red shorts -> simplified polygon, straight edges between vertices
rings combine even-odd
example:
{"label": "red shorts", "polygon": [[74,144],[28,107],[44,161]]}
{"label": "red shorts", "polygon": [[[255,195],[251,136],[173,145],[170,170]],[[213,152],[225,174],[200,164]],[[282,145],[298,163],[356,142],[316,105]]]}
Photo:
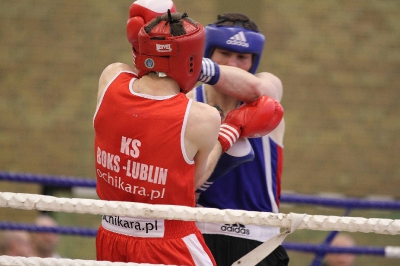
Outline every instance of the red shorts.
{"label": "red shorts", "polygon": [[216,265],[211,253],[205,243],[203,236],[197,228],[194,222],[161,220],[155,220],[126,217],[112,216],[103,216],[102,226],[100,226],[96,239],[96,256],[98,261],[127,262],[171,265]]}

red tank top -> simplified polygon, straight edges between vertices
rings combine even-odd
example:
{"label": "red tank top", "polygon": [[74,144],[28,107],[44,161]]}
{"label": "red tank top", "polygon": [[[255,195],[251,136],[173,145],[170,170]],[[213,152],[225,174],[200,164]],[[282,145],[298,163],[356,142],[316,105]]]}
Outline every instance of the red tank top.
{"label": "red tank top", "polygon": [[194,177],[194,162],[187,158],[184,148],[184,132],[191,102],[183,93],[167,97],[158,97],[134,93],[131,86],[137,77],[133,73],[123,72],[118,74],[105,91],[98,105],[94,118],[95,140],[95,153],[97,184],[97,193],[100,199],[107,200],[128,201],[155,204],[164,204],[190,206],[195,206]]}

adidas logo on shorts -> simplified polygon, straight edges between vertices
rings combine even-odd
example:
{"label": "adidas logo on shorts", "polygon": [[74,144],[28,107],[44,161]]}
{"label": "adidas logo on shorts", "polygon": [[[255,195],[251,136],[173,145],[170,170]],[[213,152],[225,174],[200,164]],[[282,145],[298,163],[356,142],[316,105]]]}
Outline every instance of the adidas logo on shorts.
{"label": "adidas logo on shorts", "polygon": [[249,43],[248,43],[244,34],[243,31],[240,32],[234,35],[229,39],[225,42],[229,45],[236,45],[245,47],[249,47]]}
{"label": "adidas logo on shorts", "polygon": [[245,227],[245,225],[237,223],[233,224],[226,224],[221,227],[220,230],[223,231],[239,234],[248,235],[250,234],[250,230]]}

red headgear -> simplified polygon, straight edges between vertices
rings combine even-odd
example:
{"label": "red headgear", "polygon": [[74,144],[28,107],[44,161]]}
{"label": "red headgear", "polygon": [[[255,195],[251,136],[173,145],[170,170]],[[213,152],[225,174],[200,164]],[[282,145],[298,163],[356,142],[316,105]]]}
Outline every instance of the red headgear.
{"label": "red headgear", "polygon": [[[180,86],[182,92],[186,93],[192,89],[197,81],[201,70],[205,36],[204,29],[202,25],[188,18],[185,13],[177,21],[175,15],[173,20],[169,11],[168,13],[168,19],[159,21],[155,26],[146,31],[146,26],[152,23],[155,23],[154,19],[140,29],[138,37],[139,48],[135,54],[135,65],[139,72],[139,77],[151,72],[163,72],[168,76],[176,81]],[[170,32],[171,25],[179,21],[181,22],[186,33],[179,36],[173,36]]]}

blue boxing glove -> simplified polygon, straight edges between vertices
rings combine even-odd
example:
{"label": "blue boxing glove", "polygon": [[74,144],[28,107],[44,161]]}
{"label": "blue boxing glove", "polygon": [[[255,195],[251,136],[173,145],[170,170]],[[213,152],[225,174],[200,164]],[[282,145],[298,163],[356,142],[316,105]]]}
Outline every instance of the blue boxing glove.
{"label": "blue boxing glove", "polygon": [[239,138],[233,146],[228,150],[222,154],[212,174],[202,186],[196,190],[197,193],[201,193],[205,191],[212,185],[214,181],[239,165],[248,162],[252,161],[255,157],[255,155],[250,143],[247,138]]}

